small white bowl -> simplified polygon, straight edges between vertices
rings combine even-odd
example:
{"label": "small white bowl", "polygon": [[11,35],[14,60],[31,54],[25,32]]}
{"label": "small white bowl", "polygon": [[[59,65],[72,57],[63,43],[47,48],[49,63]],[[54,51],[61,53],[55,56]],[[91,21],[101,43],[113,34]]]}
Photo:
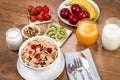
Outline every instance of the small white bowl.
{"label": "small white bowl", "polygon": [[[32,38],[28,36],[24,33],[24,30],[30,26],[31,27],[35,27],[39,30],[38,31],[37,35],[34,36],[36,36],[40,35],[40,31],[41,33],[39,26],[33,24],[30,24],[26,25],[24,28],[23,26],[22,33],[23,37],[28,38]],[[32,37],[34,37],[33,35]]]}
{"label": "small white bowl", "polygon": [[[48,69],[56,64],[60,57],[61,53],[60,48],[55,41],[55,40],[52,39],[46,36],[37,36],[30,38],[23,43],[20,48],[18,54],[19,54],[19,58],[22,64],[31,69],[38,70],[43,70]],[[43,39],[47,40],[48,41],[51,43],[55,44],[57,47],[58,51],[58,55],[54,62],[47,66],[43,67],[36,68],[31,66],[29,66],[25,63],[23,62],[22,57],[21,55],[23,50],[28,44],[30,42],[36,39],[39,39],[37,38],[41,39],[40,38]]]}

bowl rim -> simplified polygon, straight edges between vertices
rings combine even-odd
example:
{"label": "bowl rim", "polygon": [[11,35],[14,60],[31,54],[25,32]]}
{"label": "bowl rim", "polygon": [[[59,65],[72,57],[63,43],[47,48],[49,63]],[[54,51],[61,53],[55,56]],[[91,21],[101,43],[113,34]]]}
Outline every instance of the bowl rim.
{"label": "bowl rim", "polygon": [[[54,42],[56,41],[46,36],[36,36],[31,38],[30,38],[23,43],[20,47],[18,52],[18,56],[22,64],[31,69],[38,70],[42,70],[47,69],[51,67],[57,62],[59,58],[61,53],[60,48],[56,42]],[[23,61],[21,57],[21,53],[24,47],[25,47],[29,44],[28,43],[35,39],[36,39],[39,38],[46,39],[46,40],[51,42],[57,46],[58,51],[58,55],[56,59],[55,58],[54,62],[47,66],[43,67],[36,68],[31,66],[29,66],[25,63]]]}
{"label": "bowl rim", "polygon": [[[31,37],[27,37],[29,36],[25,35],[24,30],[26,28],[29,26],[33,26],[31,27],[35,26],[38,30],[39,31],[37,35],[36,36],[40,35],[41,29],[39,28],[40,27],[34,24],[29,24],[25,26],[24,26],[22,30],[22,33],[23,37],[28,38],[33,38]],[[34,37],[34,36],[33,35],[33,37]]]}

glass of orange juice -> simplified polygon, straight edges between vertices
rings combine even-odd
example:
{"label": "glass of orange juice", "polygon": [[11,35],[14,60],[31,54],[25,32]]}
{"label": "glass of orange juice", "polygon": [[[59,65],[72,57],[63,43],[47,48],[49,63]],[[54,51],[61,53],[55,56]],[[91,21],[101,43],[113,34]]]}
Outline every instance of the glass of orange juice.
{"label": "glass of orange juice", "polygon": [[96,43],[96,42],[98,38],[99,33],[98,32],[98,27],[96,22],[89,20],[83,20],[79,22],[78,22],[77,26],[76,35],[77,40],[82,44],[86,46],[92,45],[92,44]]}

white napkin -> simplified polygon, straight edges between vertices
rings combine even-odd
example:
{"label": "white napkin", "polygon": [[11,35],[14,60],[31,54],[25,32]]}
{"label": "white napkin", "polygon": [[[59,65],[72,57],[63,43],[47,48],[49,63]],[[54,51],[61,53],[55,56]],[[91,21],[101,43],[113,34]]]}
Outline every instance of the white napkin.
{"label": "white napkin", "polygon": [[[93,61],[90,50],[88,49],[84,49],[86,50],[80,51],[83,52],[85,54],[88,60],[90,67],[90,69],[89,70],[92,76],[93,80],[101,80],[96,68],[96,67]],[[80,52],[70,52],[66,52],[68,53],[64,53],[64,55],[66,63],[66,67],[69,80],[74,80],[74,79],[73,75],[68,72],[68,64],[70,63],[74,64],[74,60],[73,59],[77,57],[80,57]],[[80,72],[78,71],[76,71],[75,76],[77,79],[78,80],[83,80],[83,79]],[[87,74],[85,69],[83,69],[82,74],[84,75],[85,79],[86,80],[90,80]]]}

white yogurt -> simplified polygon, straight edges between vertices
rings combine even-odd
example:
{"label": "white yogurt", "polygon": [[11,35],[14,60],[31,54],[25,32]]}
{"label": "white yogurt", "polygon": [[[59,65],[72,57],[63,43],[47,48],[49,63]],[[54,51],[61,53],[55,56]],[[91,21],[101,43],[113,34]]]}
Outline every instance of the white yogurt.
{"label": "white yogurt", "polygon": [[109,24],[105,25],[105,26],[102,33],[102,41],[103,47],[107,50],[111,50],[109,51],[116,50],[118,47],[119,49],[120,43],[120,27],[118,25],[114,24]]}
{"label": "white yogurt", "polygon": [[6,40],[8,48],[12,50],[18,50],[20,46],[23,42],[23,39],[19,29],[15,28],[10,28],[6,33]]}

